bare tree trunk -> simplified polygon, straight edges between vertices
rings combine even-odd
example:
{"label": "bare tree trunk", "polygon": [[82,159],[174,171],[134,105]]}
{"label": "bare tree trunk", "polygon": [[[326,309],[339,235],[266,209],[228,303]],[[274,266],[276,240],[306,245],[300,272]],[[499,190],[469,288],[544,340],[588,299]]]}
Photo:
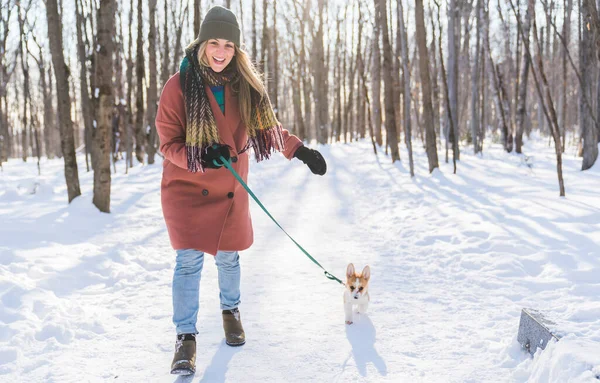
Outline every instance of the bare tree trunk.
{"label": "bare tree trunk", "polygon": [[[302,89],[303,87],[304,109],[304,122],[310,126],[312,119],[312,108],[311,95],[312,91],[311,86],[309,66],[306,59],[306,22],[309,18],[310,0],[304,4],[302,15],[302,18],[305,22],[302,23],[300,39],[301,43],[300,54],[300,65],[301,77],[303,81]],[[313,134],[314,126],[305,130],[305,136],[300,138],[309,141],[316,136]]]}
{"label": "bare tree trunk", "polygon": [[[531,58],[527,56],[527,51],[523,49],[521,61],[520,85],[518,95],[518,101],[516,119],[516,132],[515,137],[516,153],[522,153],[523,140],[523,136],[525,125],[525,120],[527,100],[528,72]],[[518,25],[522,30],[522,34],[525,39],[529,40],[530,33],[531,19],[532,15],[527,10],[523,24]]]}
{"label": "bare tree trunk", "polygon": [[[513,148],[513,138],[514,134],[512,105],[511,104],[513,98],[510,93],[510,88],[509,83],[516,77],[513,63],[512,54],[510,48],[510,39],[511,35],[509,25],[506,19],[504,18],[500,1],[498,0],[498,15],[503,26],[504,36],[504,62],[501,69],[499,64],[497,70],[499,83],[502,95],[502,99],[503,111],[505,116],[506,126],[506,132],[503,132],[506,149],[507,152],[512,152]],[[506,81],[504,79],[508,77]]]}
{"label": "bare tree trunk", "polygon": [[[53,133],[52,134],[52,143],[54,150],[55,155],[59,158],[63,158],[61,147],[61,141],[60,124],[57,112],[56,113],[51,100],[58,99],[54,97],[54,91],[56,88],[54,84],[53,66],[51,62],[48,69],[48,76],[49,92],[48,96],[51,101],[49,105],[52,111],[51,117],[53,122],[51,124]],[[55,109],[58,110],[58,108]]]}
{"label": "bare tree trunk", "polygon": [[56,128],[54,118],[54,111],[52,105],[51,93],[48,87],[45,68],[46,64],[42,51],[41,45],[38,45],[39,49],[39,56],[40,58],[39,63],[40,85],[42,93],[44,108],[43,120],[44,132],[43,136],[46,155],[48,159],[54,159],[56,149],[53,137]]}
{"label": "bare tree trunk", "polygon": [[97,127],[93,132],[93,142],[96,154],[94,170],[94,190],[93,203],[100,211],[110,213],[110,201],[111,179],[110,161],[111,143],[112,119],[114,107],[114,94],[112,82],[113,70],[113,53],[114,49],[113,36],[115,28],[114,16],[116,8],[115,0],[100,0],[97,19],[98,30],[97,35],[97,49],[96,54],[98,99],[97,110]]}
{"label": "bare tree trunk", "polygon": [[[30,114],[32,117],[32,126],[34,138],[35,151],[38,161],[37,160],[38,173],[41,174],[41,170],[40,163],[42,151],[42,146],[40,140],[40,125],[38,109],[39,107],[32,102],[30,105]],[[44,60],[41,49],[34,34],[30,32],[30,36],[38,47],[40,54],[39,59],[27,48],[28,53],[34,60],[38,64],[39,72],[41,75],[39,80],[40,90],[43,99],[47,94],[47,90],[44,67]],[[48,107],[44,104],[44,113]],[[47,136],[44,134],[44,142]]]}
{"label": "bare tree trunk", "polygon": [[252,0],[252,58],[255,63],[258,60],[257,35],[256,10],[256,0]]}
{"label": "bare tree trunk", "polygon": [[320,11],[319,14],[319,25],[316,33],[313,37],[313,47],[314,51],[313,62],[314,66],[313,75],[315,93],[314,98],[316,107],[315,120],[315,127],[317,130],[317,141],[322,144],[327,143],[329,123],[328,106],[328,81],[327,76],[328,70],[325,59],[324,44],[324,26],[323,15],[325,12],[325,4],[324,0],[318,1]]}
{"label": "bare tree trunk", "polygon": [[573,0],[565,0],[564,9],[565,7],[563,18],[564,19],[563,26],[563,33],[564,45],[562,46],[561,59],[562,68],[561,73],[562,81],[560,109],[560,125],[562,128],[562,133],[563,151],[565,150],[566,144],[567,118],[567,70],[568,72],[567,62],[568,46],[570,41],[571,23],[571,16],[573,5]]}
{"label": "bare tree trunk", "polygon": [[9,2],[6,6],[0,7],[0,95],[0,165],[10,157],[12,156],[12,136],[9,129],[8,122],[7,91],[8,84],[16,65],[16,59],[12,64],[12,68],[8,68],[5,58],[7,55],[6,45],[9,34],[11,22],[10,23],[13,7],[17,4]]}
{"label": "bare tree trunk", "polygon": [[[26,34],[24,26],[28,19],[28,15],[31,4],[31,1],[29,3],[22,18],[21,19],[20,5],[16,5],[19,12],[19,20],[21,32],[21,66],[23,75],[25,94],[26,96],[24,105],[29,109],[25,110],[24,116],[26,116],[28,111],[30,118],[29,131],[30,145],[32,152],[37,158],[38,175],[41,174],[40,159],[41,161],[41,151],[39,137],[39,124],[37,108],[32,101],[31,88],[31,81],[29,73],[29,65],[26,57],[29,55],[33,56],[29,49],[27,35],[31,35],[35,42],[35,37],[33,34],[31,28]],[[39,63],[40,60],[33,58]],[[24,129],[27,127],[24,124]]]}
{"label": "bare tree trunk", "polygon": [[[357,77],[357,122],[356,126],[357,130],[356,135],[354,135],[355,140],[365,137],[366,133],[365,124],[365,96],[363,87],[361,83],[362,79],[359,74]],[[364,72],[364,64],[362,56],[362,45],[363,23],[364,23],[363,14],[360,8],[360,2],[358,11],[359,17],[358,24],[358,41],[356,51],[356,63],[357,73],[361,73]]]}
{"label": "bare tree trunk", "polygon": [[158,145],[158,138],[156,130],[155,121],[157,111],[158,93],[157,75],[156,44],[156,10],[157,0],[148,0],[149,14],[149,31],[148,35],[149,53],[149,86],[147,92],[147,115],[146,119],[148,126],[148,141],[147,146],[148,164],[154,164],[154,158]]}
{"label": "bare tree trunk", "polygon": [[144,147],[146,143],[146,133],[143,127],[144,121],[144,100],[143,83],[145,72],[145,67],[143,45],[143,16],[142,0],[138,0],[138,18],[137,48],[136,57],[136,105],[135,128],[135,154],[139,163],[144,163]]}
{"label": "bare tree trunk", "polygon": [[[432,82],[432,101],[434,117],[434,128],[438,135],[437,140],[442,136],[442,132],[447,124],[444,119],[442,130],[440,127],[442,123],[440,116],[439,83],[438,79],[439,75],[437,60],[436,30],[433,12],[431,4],[429,8],[430,14],[431,28],[432,36],[431,43],[429,46],[429,51],[431,54],[430,67],[430,78]],[[446,163],[448,160],[448,146],[446,140]],[[415,51],[415,60],[416,62],[416,49]]]}
{"label": "bare tree trunk", "polygon": [[[194,6],[193,4],[194,10],[194,36],[199,36],[202,18],[201,10],[202,10],[201,0],[194,0]],[[167,1],[165,0],[165,22],[166,20]],[[165,26],[165,31],[167,28],[165,24]]]}
{"label": "bare tree trunk", "polygon": [[[531,13],[531,18],[533,25],[534,44],[537,49],[536,61],[538,74],[537,75],[535,70],[532,70],[537,92],[542,101],[542,108],[548,122],[555,145],[555,151],[557,159],[557,172],[560,192],[560,196],[565,196],[565,191],[564,182],[562,174],[562,151],[557,118],[547,79],[545,73],[542,58],[542,46],[538,37],[535,9],[535,0],[528,0],[528,12]],[[522,36],[525,48],[531,58],[531,53],[529,41]],[[541,78],[538,81],[538,76]]]}
{"label": "bare tree trunk", "polygon": [[[87,73],[87,62],[86,51],[88,50],[83,39],[83,32],[82,28],[85,22],[82,12],[83,12],[83,7],[80,0],[75,0],[77,40],[77,52],[80,65],[80,93],[82,111],[84,123],[84,139],[86,150],[86,161],[87,171],[90,171],[90,168],[88,155],[89,151],[92,146],[91,141],[93,125],[93,118],[94,112],[89,93],[89,89]],[[94,159],[92,155],[92,169]]]}
{"label": "bare tree trunk", "polygon": [[426,35],[424,19],[424,15],[423,0],[415,0],[416,35],[420,58],[419,62],[423,97],[423,115],[426,134],[426,149],[428,160],[430,174],[435,168],[439,168],[436,144],[436,135],[433,122],[433,113],[431,89],[431,83],[429,75],[429,64],[426,40]]}
{"label": "bare tree trunk", "polygon": [[[401,36],[400,21],[398,15],[398,0],[396,0],[396,30],[395,43],[393,59],[393,72],[392,72],[394,83],[394,95],[395,115],[397,138],[397,140],[400,144],[403,124],[402,122],[403,118],[402,108],[400,108],[401,100],[402,87],[400,76],[400,69],[401,65],[400,61],[401,53]],[[393,19],[392,6],[393,0],[389,0],[389,13],[390,25]],[[390,34],[390,40],[394,40],[392,34]],[[390,27],[390,33],[392,30]]]}
{"label": "bare tree trunk", "polygon": [[404,13],[402,0],[397,0],[397,15],[399,23],[399,30],[403,68],[402,67],[404,89],[403,90],[403,114],[404,120],[405,142],[408,150],[410,171],[411,177],[414,177],[414,167],[412,145],[411,114],[411,82],[409,66],[408,41],[404,18]]}
{"label": "bare tree trunk", "polygon": [[[455,159],[460,159],[458,145],[453,145],[459,141],[458,122],[458,65],[457,48],[459,37],[457,40],[457,31],[460,31],[460,20],[459,7],[456,0],[449,0],[448,13],[448,80],[447,87],[448,94],[447,115],[448,121],[452,115],[452,123],[448,125],[452,131],[447,138],[452,143],[453,151],[453,155]],[[440,59],[442,62],[443,58],[440,52]],[[441,43],[441,29],[439,38]]]}
{"label": "bare tree trunk", "polygon": [[456,163],[458,155],[458,141],[454,133],[456,129],[454,115],[454,111],[451,105],[449,91],[449,85],[446,73],[442,48],[442,28],[440,16],[440,6],[437,4],[438,10],[437,14],[439,31],[439,43],[440,69],[442,77],[442,82],[447,113],[447,119],[449,127],[449,131],[448,135],[451,139],[453,155],[453,173],[456,174],[457,166],[456,168]]}
{"label": "bare tree trunk", "polygon": [[[600,29],[598,23],[598,13],[594,0],[582,0],[581,9],[581,14],[583,27],[581,32],[580,51],[580,71],[584,88],[580,89],[580,122],[582,134],[583,146],[582,144],[583,153],[582,170],[588,170],[593,166],[598,157],[598,130],[592,119],[592,112],[583,106],[584,102],[582,100],[585,96],[588,100],[592,99],[594,72],[595,66],[593,57],[595,45],[597,57],[600,57],[599,40]],[[594,40],[594,32],[597,36]],[[590,28],[585,26],[591,26],[592,30]]]}
{"label": "bare tree trunk", "polygon": [[[268,58],[267,56],[269,43],[269,37],[267,20],[268,16],[268,0],[263,0],[263,15],[262,38],[261,45],[260,72],[265,74],[265,78],[267,79],[266,83],[268,89],[268,77],[270,74],[268,73],[267,62]],[[267,89],[269,92],[271,90]]]}
{"label": "bare tree trunk", "polygon": [[[174,6],[171,12],[172,22],[176,25],[175,32],[175,44],[174,49],[171,54],[173,54],[173,64],[172,73],[176,73],[179,68],[180,60],[183,55],[182,42],[182,34],[185,20],[188,15],[188,5],[187,1],[185,7],[183,7],[183,0],[179,0],[179,3],[170,3]],[[141,6],[139,6],[140,10],[139,11],[141,14]],[[141,32],[137,35],[140,36]]]}
{"label": "bare tree trunk", "polygon": [[272,87],[273,89],[271,93],[272,95],[271,101],[277,115],[280,108],[279,103],[278,91],[279,89],[279,66],[277,32],[277,0],[273,0],[273,44],[271,44],[272,52],[272,56],[271,60],[272,66],[271,76],[272,80]]}
{"label": "bare tree trunk", "polygon": [[[168,8],[168,1],[164,0],[164,14],[163,37],[163,50],[162,54],[161,75],[161,87],[164,87],[170,76],[169,69],[171,52],[169,51],[169,47]],[[198,24],[198,32],[195,31],[195,36],[199,35],[200,22],[201,0],[195,0],[194,10],[195,14],[194,19],[196,30],[196,21]]]}
{"label": "bare tree trunk", "polygon": [[376,17],[374,29],[372,62],[373,68],[372,83],[371,87],[372,91],[373,106],[372,104],[375,135],[377,145],[383,146],[382,129],[381,93],[381,59],[379,42],[380,36],[380,31],[379,24]]}
{"label": "bare tree trunk", "polygon": [[496,70],[496,67],[492,59],[489,38],[489,9],[485,14],[486,20],[484,34],[484,49],[488,63],[487,67],[488,71],[488,75],[492,83],[492,88],[496,111],[499,115],[499,122],[501,129],[503,146],[506,151],[508,151],[508,142],[507,138],[508,134],[508,130],[503,99],[503,95],[499,75]]}
{"label": "bare tree trunk", "polygon": [[127,90],[125,133],[126,161],[126,175],[128,172],[128,168],[133,166],[133,144],[134,140],[133,136],[134,134],[133,111],[132,107],[133,103],[132,94],[133,96],[133,72],[134,68],[133,59],[133,36],[132,32],[133,18],[134,0],[130,0],[130,7],[128,29],[128,48],[126,76]]}
{"label": "bare tree trunk", "polygon": [[[343,88],[345,89],[344,95],[345,103],[344,119],[342,125],[342,135],[344,143],[348,143],[348,136],[351,135],[355,128],[353,118],[353,113],[355,109],[354,104],[354,81],[356,73],[356,65],[351,58],[351,53],[346,46],[346,42],[344,42],[344,56],[343,60],[344,64],[344,84]],[[352,31],[350,43],[350,47],[354,47],[354,28],[351,28]],[[349,18],[346,18],[346,21],[351,23],[353,21],[353,17]],[[348,81],[348,85],[346,88],[345,83],[346,79]],[[350,62],[348,71],[347,69],[347,62]],[[352,14],[354,16],[354,8]]]}
{"label": "bare tree trunk", "polygon": [[[127,128],[125,107],[126,107],[123,71],[123,61],[125,57],[124,39],[123,32],[123,17],[122,4],[117,3],[118,10],[117,11],[118,23],[115,34],[117,35],[115,49],[115,77],[117,80],[115,84],[115,88],[117,103],[114,119],[113,138],[113,168],[115,168],[118,160],[123,158],[122,153],[124,146],[124,142]],[[125,160],[125,165],[127,170],[127,164]]]}
{"label": "bare tree trunk", "polygon": [[[24,27],[26,17],[31,5],[31,0],[28,7],[25,10],[25,15],[22,15],[22,10],[21,3],[17,1],[17,16],[19,27],[19,53],[21,66],[21,70],[23,75],[23,109],[21,117],[22,123],[22,159],[26,163],[29,152],[29,146],[27,141],[29,124],[28,117],[28,108],[31,97],[30,91],[29,70],[26,58],[26,33]],[[31,131],[29,135],[31,136]]]}
{"label": "bare tree trunk", "polygon": [[386,0],[378,0],[380,25],[382,27],[383,53],[383,67],[384,83],[385,105],[385,124],[387,141],[389,144],[392,160],[392,162],[399,161],[400,159],[396,129],[393,80],[392,69],[393,71],[392,48],[390,44],[387,22]]}
{"label": "bare tree trunk", "polygon": [[80,190],[77,165],[75,152],[73,130],[73,124],[71,120],[71,102],[69,94],[69,70],[65,63],[63,50],[61,22],[58,15],[58,8],[56,0],[46,0],[46,6],[48,33],[53,63],[55,70],[58,104],[58,114],[61,136],[61,148],[64,159],[65,178],[67,186],[68,200],[70,202],[75,198],[81,194]]}
{"label": "bare tree trunk", "polygon": [[477,21],[476,26],[476,37],[475,56],[474,54],[475,62],[472,69],[471,88],[471,137],[472,135],[474,153],[476,154],[480,152],[479,143],[479,132],[481,128],[479,122],[479,101],[480,97],[479,90],[479,77],[480,65],[479,61],[481,46],[480,48],[482,21],[482,0],[476,0],[475,16]]}
{"label": "bare tree trunk", "polygon": [[342,86],[342,76],[341,72],[342,66],[342,60],[339,59],[342,54],[341,25],[343,17],[339,17],[336,21],[336,31],[335,56],[338,58],[335,63],[334,72],[334,107],[333,105],[334,116],[332,125],[331,140],[333,142],[339,139],[342,128],[342,98],[341,94]]}

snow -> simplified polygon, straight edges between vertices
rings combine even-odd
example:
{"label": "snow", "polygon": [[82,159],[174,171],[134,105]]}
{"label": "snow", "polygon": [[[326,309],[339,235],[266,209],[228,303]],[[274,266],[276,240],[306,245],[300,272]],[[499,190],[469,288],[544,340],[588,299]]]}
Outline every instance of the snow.
{"label": "snow", "polygon": [[94,91],[94,98],[98,98],[99,96],[99,88],[96,87]]}
{"label": "snow", "polygon": [[[371,265],[370,304],[367,315],[355,314],[353,325],[344,325],[343,287],[323,277],[323,272],[299,251],[254,202],[250,202],[256,243],[242,254],[242,302],[240,310],[248,341],[241,349],[224,345],[214,259],[206,258],[201,287],[196,381],[267,382],[596,382],[600,372],[600,164],[584,173],[572,147],[564,156],[565,198],[559,197],[553,149],[542,139],[526,143],[529,167],[522,156],[503,153],[498,146],[487,147],[480,158],[464,147],[456,176],[448,163],[429,175],[422,146],[415,144],[416,178],[410,179],[407,162],[393,163],[381,152],[376,158],[368,141],[319,147],[329,165],[325,177],[313,176],[299,160],[287,161],[281,155],[251,166],[250,186],[283,227],[330,272],[342,279],[349,261],[359,269]],[[0,381],[65,382],[130,381],[174,382],[169,370],[175,344],[171,302],[171,281],[174,261],[160,207],[161,164],[134,167],[125,175],[123,162],[117,163],[117,174],[113,174],[111,214],[100,213],[92,204],[93,173],[86,173],[84,156],[78,158],[82,195],[68,205],[61,160],[41,160],[42,176],[37,176],[36,161],[9,160],[0,178]],[[522,307],[537,308],[553,321],[563,338],[532,358],[515,342]]]}

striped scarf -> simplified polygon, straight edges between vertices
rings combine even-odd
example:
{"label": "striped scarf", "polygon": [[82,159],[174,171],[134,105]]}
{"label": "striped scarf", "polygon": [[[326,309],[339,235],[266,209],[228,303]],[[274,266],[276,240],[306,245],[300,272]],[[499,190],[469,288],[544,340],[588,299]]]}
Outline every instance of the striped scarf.
{"label": "striped scarf", "polygon": [[[184,98],[187,119],[186,138],[187,167],[190,172],[204,171],[205,167],[203,158],[206,154],[207,148],[216,143],[221,143],[215,118],[204,85],[214,86],[234,84],[242,79],[233,60],[222,72],[217,73],[210,68],[198,63],[197,55],[199,44],[186,49],[186,54],[180,65],[180,80]],[[269,158],[272,152],[284,150],[284,145],[281,125],[276,117],[267,94],[263,97],[251,87],[251,120],[246,125],[248,140],[240,154],[252,147],[257,162]]]}

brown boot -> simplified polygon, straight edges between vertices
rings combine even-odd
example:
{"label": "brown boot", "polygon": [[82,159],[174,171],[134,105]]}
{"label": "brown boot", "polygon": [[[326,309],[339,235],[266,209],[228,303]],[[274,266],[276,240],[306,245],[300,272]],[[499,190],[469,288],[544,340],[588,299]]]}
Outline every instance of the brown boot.
{"label": "brown boot", "polygon": [[175,352],[171,367],[171,374],[184,375],[190,375],[195,373],[196,347],[195,334],[181,334],[177,336]]}
{"label": "brown boot", "polygon": [[245,344],[245,334],[242,326],[240,314],[239,310],[237,308],[230,310],[222,310],[224,332],[225,331],[226,344],[230,346],[240,346]]}

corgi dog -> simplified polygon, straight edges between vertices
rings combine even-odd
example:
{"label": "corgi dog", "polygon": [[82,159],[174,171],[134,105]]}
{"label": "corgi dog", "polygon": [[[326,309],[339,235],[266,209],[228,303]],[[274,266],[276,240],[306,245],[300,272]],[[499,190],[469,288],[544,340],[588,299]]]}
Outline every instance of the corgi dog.
{"label": "corgi dog", "polygon": [[366,313],[370,299],[368,291],[368,284],[370,277],[370,268],[367,264],[360,274],[356,273],[354,266],[351,262],[347,267],[346,275],[347,279],[346,286],[344,293],[345,323],[349,325],[353,323],[352,316],[353,318],[353,305],[358,305],[358,313]]}

